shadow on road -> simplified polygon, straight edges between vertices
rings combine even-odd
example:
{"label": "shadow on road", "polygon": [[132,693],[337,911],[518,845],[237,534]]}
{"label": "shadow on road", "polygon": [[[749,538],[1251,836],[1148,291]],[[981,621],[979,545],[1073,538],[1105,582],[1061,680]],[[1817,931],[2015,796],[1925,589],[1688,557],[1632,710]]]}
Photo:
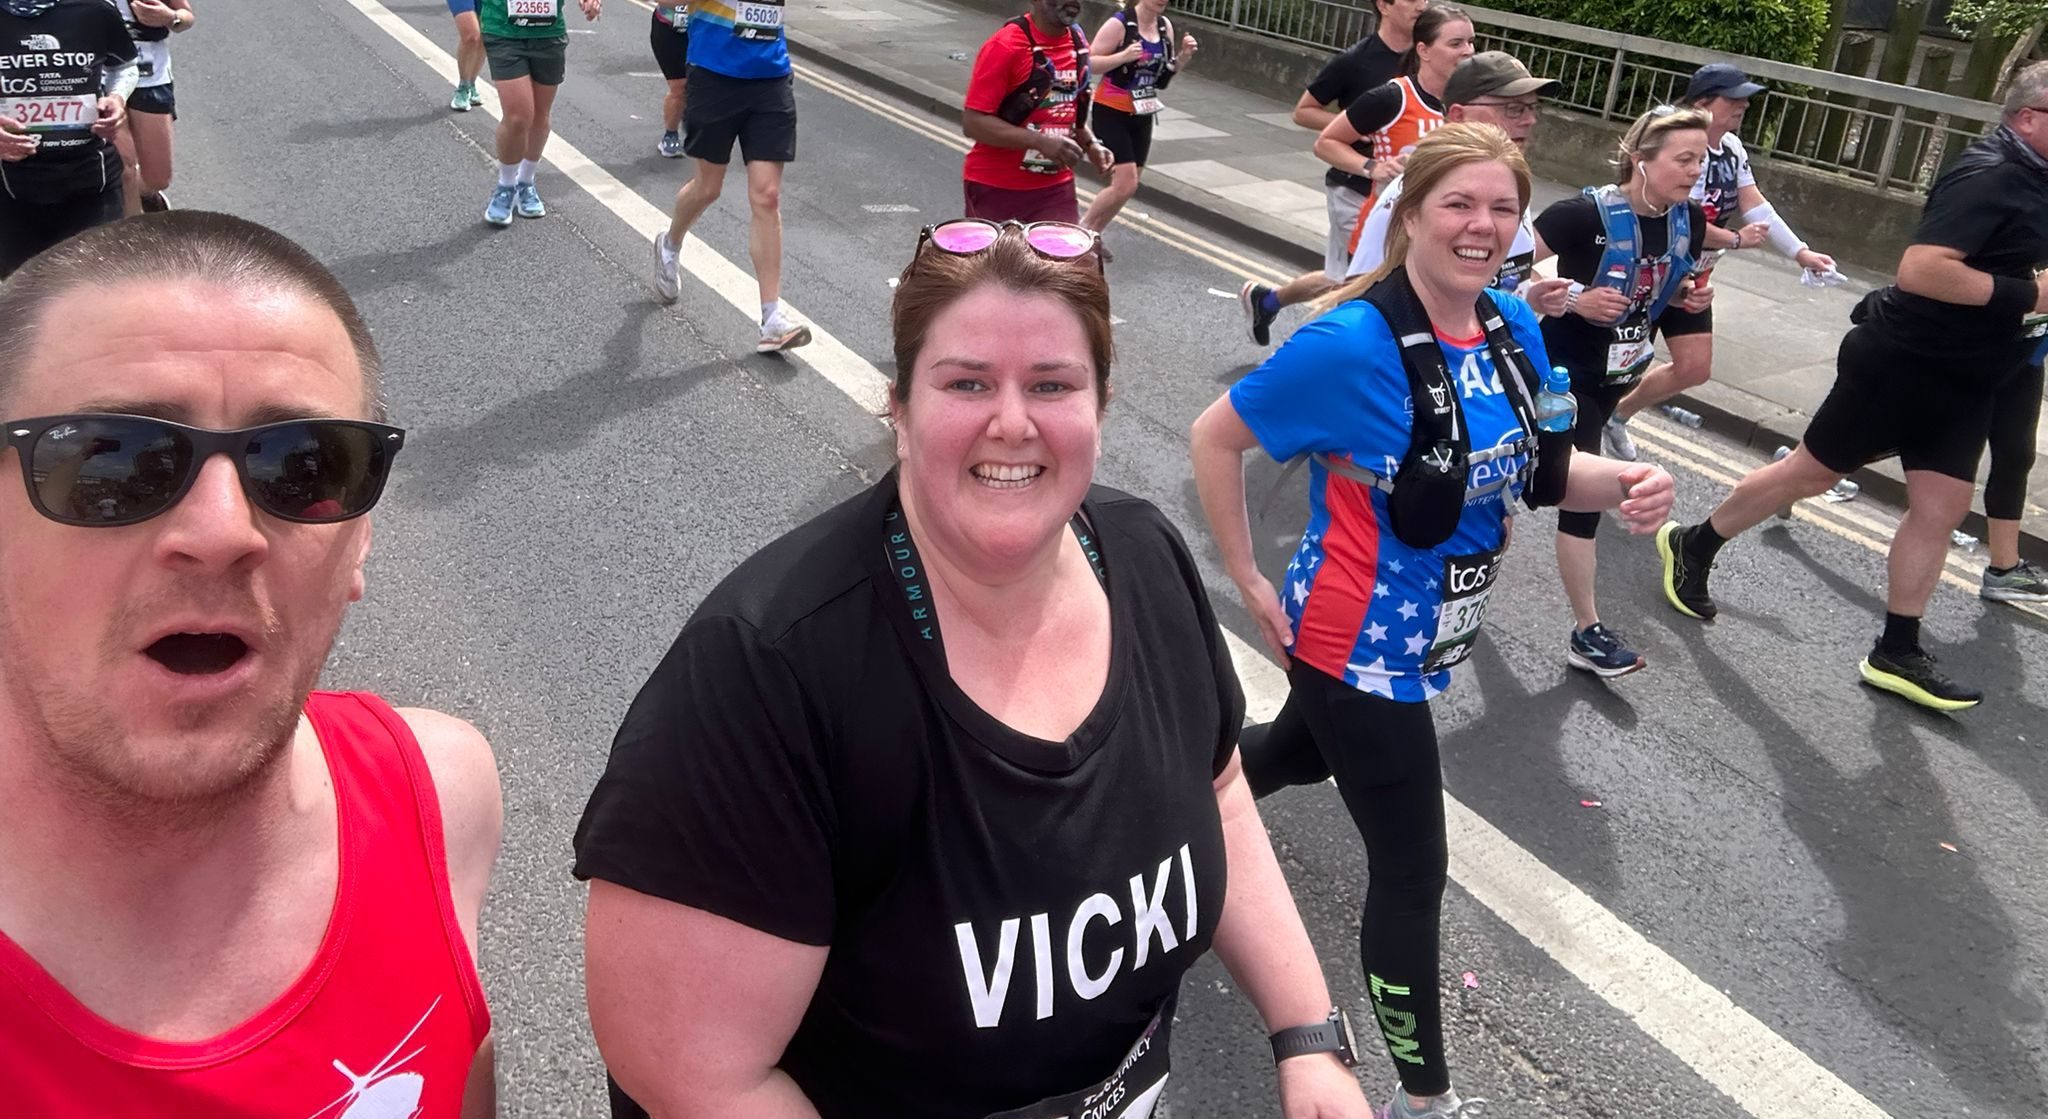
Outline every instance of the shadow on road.
{"label": "shadow on road", "polygon": [[[480,246],[488,241],[497,231],[480,222],[463,225],[440,241],[401,250],[366,253],[336,261],[330,268],[351,295],[359,300],[365,292],[379,290],[400,283],[409,283],[419,288],[443,292],[455,292],[459,285],[450,278],[450,266],[459,266]],[[463,288],[469,286],[474,278],[464,278]]]}
{"label": "shadow on road", "polygon": [[637,299],[624,305],[625,316],[590,366],[550,389],[502,402],[464,426],[436,430],[418,440],[419,457],[408,470],[413,498],[430,507],[443,507],[463,501],[485,475],[502,469],[525,467],[595,438],[613,420],[666,402],[739,363],[723,357],[680,368],[639,375],[649,320],[665,313],[665,308],[651,300]]}
{"label": "shadow on road", "polygon": [[286,143],[313,145],[339,140],[382,139],[409,128],[431,124],[447,116],[446,110],[438,106],[417,112],[381,117],[368,117],[329,122],[309,122],[297,125],[282,137]]}
{"label": "shadow on road", "polygon": [[[1881,1021],[1890,1022],[1973,1103],[2011,1115],[2039,1115],[2047,1102],[2029,1037],[2037,1031],[2043,1008],[2014,980],[2024,967],[2017,931],[1972,859],[1939,846],[1957,835],[1960,806],[1930,769],[1925,734],[1974,750],[1972,730],[1965,724],[1872,691],[1869,746],[1878,764],[1849,773],[1812,746],[1738,670],[1696,636],[1690,643],[1701,683],[1718,699],[1722,711],[1749,724],[1774,767],[1783,792],[1783,818],[1830,883],[1842,930],[1832,941],[1808,946],[1852,985]],[[1764,544],[1804,564],[1843,600],[1881,616],[1880,598],[1816,560],[1790,533],[1765,534]]]}

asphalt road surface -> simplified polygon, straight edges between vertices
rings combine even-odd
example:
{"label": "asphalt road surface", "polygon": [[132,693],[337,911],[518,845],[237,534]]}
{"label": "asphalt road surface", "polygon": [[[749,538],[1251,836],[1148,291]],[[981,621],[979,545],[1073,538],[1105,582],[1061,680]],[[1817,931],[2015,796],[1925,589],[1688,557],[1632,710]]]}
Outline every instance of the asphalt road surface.
{"label": "asphalt road surface", "polygon": [[[494,1008],[506,1115],[602,1115],[602,1073],[585,1023],[580,972],[582,889],[569,878],[571,832],[626,703],[703,593],[748,552],[873,479],[889,462],[882,427],[825,374],[889,372],[885,301],[921,224],[958,213],[955,128],[812,77],[798,81],[802,145],[785,187],[787,299],[845,345],[757,358],[750,284],[729,301],[689,275],[673,308],[656,301],[649,243],[630,218],[667,205],[687,166],[655,155],[660,93],[642,7],[614,0],[598,25],[577,24],[554,131],[624,188],[600,200],[550,165],[539,180],[551,214],[501,231],[484,226],[492,116],[447,112],[448,85],[402,27],[452,50],[452,26],[438,0],[401,0],[380,25],[373,0],[211,6],[199,33],[179,38],[178,205],[236,211],[287,231],[335,268],[377,328],[395,418],[412,432],[378,519],[369,595],[348,621],[328,681],[467,716],[494,742],[506,787],[506,839],[483,929],[482,964]],[[1944,719],[1858,686],[1853,666],[1877,629],[1889,512],[1861,503],[1812,509],[1730,546],[1717,573],[1722,620],[1708,628],[1675,616],[1656,596],[1654,547],[1608,526],[1602,538],[1605,619],[1648,653],[1651,670],[1606,686],[1564,668],[1569,616],[1554,573],[1547,515],[1524,517],[1476,659],[1438,706],[1447,788],[1513,856],[1554,875],[1505,874],[1541,905],[1517,908],[1458,874],[1446,900],[1444,961],[1451,1057],[1459,1085],[1503,1116],[1760,1116],[1790,1113],[1777,1089],[1839,1078],[1834,1104],[1799,1115],[2048,1115],[2044,1084],[2048,837],[2041,826],[2048,634],[2039,616],[1981,603],[1954,579],[1938,592],[1927,630],[1953,672],[1992,694],[1984,709]],[[1184,433],[1196,414],[1258,359],[1228,298],[1246,275],[1286,271],[1216,234],[1155,221],[1152,235],[1114,233],[1119,359],[1100,479],[1159,503],[1192,539],[1227,627],[1254,636],[1208,546],[1188,473]],[[1366,875],[1361,847],[1331,788],[1283,792],[1262,807],[1337,993],[1363,1015],[1355,921]],[[1176,1117],[1275,1114],[1270,1061],[1258,1021],[1212,960],[1189,979],[1166,1110]],[[1677,428],[1638,424],[1679,480],[1681,515],[1697,519],[1756,455]],[[697,230],[711,251],[746,267],[745,194],[737,176]],[[1292,493],[1258,524],[1267,569],[1282,567],[1302,513]],[[1375,1049],[1361,1070],[1376,1101],[1392,1086],[1389,1062]],[[1278,469],[1261,461],[1251,481],[1259,494]],[[1959,556],[1958,579],[1974,587],[1977,561]]]}

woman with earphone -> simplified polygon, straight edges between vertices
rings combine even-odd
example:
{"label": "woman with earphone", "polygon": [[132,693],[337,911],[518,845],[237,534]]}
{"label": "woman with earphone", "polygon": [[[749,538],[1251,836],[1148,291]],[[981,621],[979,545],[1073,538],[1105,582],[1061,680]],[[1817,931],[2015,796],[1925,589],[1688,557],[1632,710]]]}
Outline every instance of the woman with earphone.
{"label": "woman with earphone", "polygon": [[[1543,319],[1542,329],[1550,361],[1569,370],[1578,407],[1574,431],[1576,448],[1597,454],[1602,431],[1617,404],[1651,366],[1657,330],[1699,329],[1700,318],[1683,318],[1677,311],[1701,312],[1712,300],[1712,287],[1692,282],[1691,274],[1707,247],[1709,226],[1701,206],[1689,197],[1706,159],[1708,117],[1700,111],[1661,106],[1641,116],[1624,135],[1616,162],[1618,181],[1553,204],[1534,220],[1537,260],[1556,254],[1558,276],[1574,281],[1564,314]],[[1645,659],[1602,623],[1595,599],[1597,513],[1559,512],[1556,545],[1559,570],[1575,619],[1567,650],[1567,664],[1605,678],[1623,676],[1645,666]]]}

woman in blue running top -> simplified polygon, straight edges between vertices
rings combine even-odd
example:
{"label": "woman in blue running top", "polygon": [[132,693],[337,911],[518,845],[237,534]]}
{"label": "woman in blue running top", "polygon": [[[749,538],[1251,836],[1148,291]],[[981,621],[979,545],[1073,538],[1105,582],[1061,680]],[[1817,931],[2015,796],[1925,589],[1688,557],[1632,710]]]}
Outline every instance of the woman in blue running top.
{"label": "woman in blue running top", "polygon": [[[1334,293],[1335,309],[1298,330],[1271,358],[1212,405],[1193,426],[1192,454],[1201,501],[1227,568],[1274,656],[1289,667],[1290,694],[1274,725],[1248,730],[1240,741],[1245,769],[1256,793],[1333,776],[1367,848],[1369,875],[1360,931],[1361,957],[1376,1017],[1402,1083],[1386,1113],[1394,1119],[1450,1116],[1462,1108],[1445,1064],[1438,978],[1440,904],[1448,867],[1436,728],[1427,702],[1450,684],[1450,668],[1470,654],[1507,540],[1512,500],[1523,495],[1529,457],[1522,392],[1529,368],[1548,365],[1534,315],[1517,296],[1489,293],[1500,319],[1482,313],[1480,300],[1512,246],[1531,187],[1527,164],[1505,133],[1489,125],[1450,124],[1422,139],[1406,163],[1404,195],[1394,210],[1386,265]],[[1456,398],[1471,452],[1469,470],[1451,475],[1448,502],[1455,528],[1429,547],[1416,546],[1407,486],[1426,482],[1424,471],[1404,469],[1414,431],[1411,379],[1403,358],[1420,362],[1441,355],[1438,386]],[[1242,455],[1256,447],[1280,462],[1310,454],[1310,517],[1279,594],[1256,566],[1245,500]],[[1661,469],[1573,453],[1565,463],[1546,453],[1541,470],[1566,470],[1561,488],[1552,473],[1533,476],[1569,509],[1595,510],[1616,505],[1633,531],[1650,532],[1673,502],[1672,478]],[[1382,305],[1435,330],[1435,352],[1425,339],[1404,354]]]}

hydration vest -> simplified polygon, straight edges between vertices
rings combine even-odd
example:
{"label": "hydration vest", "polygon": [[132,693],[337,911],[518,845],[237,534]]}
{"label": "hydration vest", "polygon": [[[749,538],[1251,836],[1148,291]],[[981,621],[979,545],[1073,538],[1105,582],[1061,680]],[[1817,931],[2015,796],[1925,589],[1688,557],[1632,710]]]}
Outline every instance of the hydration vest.
{"label": "hydration vest", "polygon": [[[1614,287],[1633,299],[1636,293],[1640,223],[1619,189],[1611,186],[1584,189],[1601,214],[1607,244],[1592,286]],[[1646,309],[1647,319],[1653,321],[1662,313],[1697,263],[1691,252],[1689,201],[1670,208],[1668,216],[1666,253],[1651,263],[1651,267],[1668,267],[1668,271]]]}
{"label": "hydration vest", "polygon": [[[1137,70],[1149,66],[1155,70],[1151,87],[1157,90],[1165,90],[1175,74],[1174,65],[1177,47],[1174,30],[1169,19],[1162,14],[1158,19],[1162,54],[1156,62],[1146,61],[1127,63],[1106,75],[1117,85],[1127,90],[1137,88],[1133,83],[1138,81]],[[1132,12],[1123,9],[1113,16],[1124,24],[1124,37],[1120,48],[1125,49],[1142,40]]]}
{"label": "hydration vest", "polygon": [[[1386,493],[1391,524],[1397,538],[1411,547],[1426,549],[1440,545],[1454,533],[1468,501],[1497,492],[1517,479],[1523,484],[1523,501],[1532,508],[1558,505],[1563,499],[1573,446],[1570,432],[1545,433],[1536,426],[1534,398],[1543,381],[1486,292],[1475,301],[1498,377],[1511,388],[1506,395],[1525,435],[1509,443],[1473,453],[1463,415],[1462,402],[1426,311],[1402,266],[1374,285],[1363,298],[1385,317],[1399,347],[1414,404],[1410,447],[1392,480],[1321,452],[1311,456],[1327,470]],[[1469,486],[1471,466],[1515,454],[1526,456],[1521,470],[1476,487]]]}
{"label": "hydration vest", "polygon": [[[1056,70],[1048,55],[1038,43],[1028,16],[1019,16],[1005,22],[1022,30],[1032,55],[1032,68],[1025,81],[1005,96],[994,115],[1012,125],[1023,126],[1042,104],[1057,82]],[[1090,99],[1089,49],[1087,41],[1078,28],[1069,27],[1076,63],[1076,112],[1074,128],[1086,127]]]}

